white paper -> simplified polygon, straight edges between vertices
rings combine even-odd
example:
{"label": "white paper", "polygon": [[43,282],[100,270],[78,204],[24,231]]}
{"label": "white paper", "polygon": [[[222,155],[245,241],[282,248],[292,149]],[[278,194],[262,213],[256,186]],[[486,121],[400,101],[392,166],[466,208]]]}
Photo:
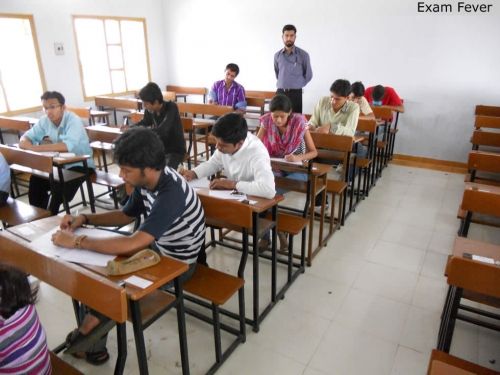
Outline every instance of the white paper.
{"label": "white paper", "polygon": [[487,257],[476,255],[472,255],[472,260],[481,262],[489,264],[495,264],[495,263],[494,259]]}
{"label": "white paper", "polygon": [[59,157],[62,158],[68,158],[75,157],[76,155],[75,153],[67,152],[61,152],[60,154],[59,152]]}
{"label": "white paper", "polygon": [[131,276],[126,279],[123,280],[125,283],[144,289],[148,287],[153,284],[153,282],[137,276]]}
{"label": "white paper", "polygon": [[232,200],[236,200],[240,201],[248,199],[247,198],[246,194],[240,193],[235,194],[233,190],[210,190],[209,192],[209,196],[210,196],[221,199]]}
{"label": "white paper", "polygon": [[293,161],[295,162],[284,160],[286,159],[282,158],[270,157],[271,161],[275,161],[276,162],[288,164],[295,165],[299,165],[299,166],[303,165],[303,162],[301,161]]}
{"label": "white paper", "polygon": [[[67,261],[72,262],[100,266],[106,266],[108,261],[112,260],[117,256],[113,255],[103,254],[88,250],[76,249],[72,249],[56,246],[52,241],[52,236],[60,227],[55,227],[54,229],[32,241],[31,246],[36,250],[48,256],[58,257]],[[90,237],[96,237],[101,238],[117,236],[123,236],[119,234],[97,229],[85,228],[77,228],[74,233],[77,235],[86,235]]]}
{"label": "white paper", "polygon": [[188,183],[193,189],[200,188],[209,188],[210,181],[206,178],[202,178],[200,179],[195,179],[188,182]]}

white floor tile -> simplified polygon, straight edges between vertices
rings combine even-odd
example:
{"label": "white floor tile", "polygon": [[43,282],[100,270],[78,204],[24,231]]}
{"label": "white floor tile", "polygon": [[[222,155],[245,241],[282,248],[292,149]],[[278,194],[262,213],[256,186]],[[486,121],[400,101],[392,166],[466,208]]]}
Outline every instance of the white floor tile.
{"label": "white floor tile", "polygon": [[391,221],[380,238],[385,241],[408,246],[423,250],[426,250],[430,242],[433,232],[431,229],[423,229],[410,225]]}
{"label": "white floor tile", "polygon": [[441,312],[444,304],[444,302],[448,288],[446,283],[442,280],[420,276],[413,296],[412,305],[432,311]]}
{"label": "white floor tile", "polygon": [[429,352],[436,347],[437,343],[438,330],[440,322],[440,313],[413,306],[410,309],[408,317],[399,344],[422,353]]}
{"label": "white floor tile", "polygon": [[407,348],[403,346],[398,346],[396,357],[392,370],[391,375],[422,375],[426,373],[430,356],[430,352],[422,353],[412,349]]}
{"label": "white floor tile", "polygon": [[419,273],[422,266],[425,253],[425,251],[404,245],[392,243],[380,240],[375,246],[368,256],[368,260],[372,262],[384,265],[412,273]]}
{"label": "white floor tile", "polygon": [[432,251],[427,251],[425,255],[424,262],[420,275],[437,279],[442,283],[445,282],[445,278],[444,274],[445,268],[448,258],[446,255],[437,253]]}

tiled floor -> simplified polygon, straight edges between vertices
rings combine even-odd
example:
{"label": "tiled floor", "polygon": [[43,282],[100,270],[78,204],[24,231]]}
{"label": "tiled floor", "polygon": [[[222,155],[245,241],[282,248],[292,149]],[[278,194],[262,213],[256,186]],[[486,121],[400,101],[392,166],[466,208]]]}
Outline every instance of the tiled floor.
{"label": "tiled floor", "polygon": [[[219,374],[299,374],[310,375],[333,374],[425,374],[430,351],[435,347],[442,305],[446,290],[443,268],[458,228],[456,213],[463,189],[463,176],[454,174],[391,165],[386,170],[367,200],[363,201],[348,219],[345,227],[336,233],[306,271],[295,283],[262,324],[258,335],[249,328],[247,342],[239,347],[220,370]],[[181,374],[175,312],[170,312],[145,332],[151,374]],[[450,353],[500,371],[500,334],[458,321]],[[37,307],[52,347],[59,343],[74,325],[71,300],[43,283]],[[191,374],[203,374],[214,359],[212,329],[207,325],[188,316],[187,324]],[[98,368],[68,356],[63,357],[88,374],[111,374],[115,357],[115,339],[111,337],[108,344],[113,360]],[[209,264],[230,271],[237,263],[237,255],[230,250],[214,249],[209,256]],[[500,244],[500,230],[472,225],[469,238]],[[132,330],[128,326],[129,347],[126,374],[138,374]],[[269,265],[263,263],[261,269],[261,292],[267,297],[270,275]],[[246,283],[247,311],[251,311],[251,283]],[[236,307],[236,301],[231,299],[229,306]],[[247,275],[251,278],[251,267],[247,267]],[[279,278],[283,281],[283,269]]]}

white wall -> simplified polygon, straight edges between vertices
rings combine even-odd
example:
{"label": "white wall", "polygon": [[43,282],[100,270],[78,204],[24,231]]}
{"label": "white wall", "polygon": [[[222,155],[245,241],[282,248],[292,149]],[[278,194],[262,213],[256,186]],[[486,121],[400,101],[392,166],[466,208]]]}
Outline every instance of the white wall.
{"label": "white wall", "polygon": [[[151,72],[151,78],[163,87],[167,82],[165,39],[163,12],[163,0],[50,0],[46,1],[32,0],[1,0],[0,5],[0,13],[29,14],[33,15],[37,34],[43,68],[45,75],[47,89],[61,91],[70,105],[84,105],[83,93],[78,65],[78,61],[72,23],[72,15],[86,15],[136,17],[146,18],[149,53]],[[64,43],[65,53],[62,57],[54,54],[54,42],[60,42]]]}
{"label": "white wall", "polygon": [[293,23],[298,29],[296,44],[310,53],[314,76],[304,93],[304,111],[310,113],[320,96],[329,94],[328,88],[336,78],[346,78],[352,81],[361,80],[368,86],[380,83],[394,87],[405,101],[406,113],[401,116],[396,146],[397,153],[464,162],[470,149],[469,139],[473,123],[473,111],[476,104],[500,105],[500,4],[494,1],[491,13],[462,15],[456,12],[457,1],[450,1],[456,9],[452,14],[418,14],[416,0],[376,0],[372,1],[312,0],[259,0],[230,2],[222,0],[169,0],[164,6],[169,83],[210,87],[214,80],[222,78],[225,65],[230,62],[238,63],[241,70],[238,80],[246,89],[261,90],[275,90],[273,55],[282,46],[281,29],[285,23]]}

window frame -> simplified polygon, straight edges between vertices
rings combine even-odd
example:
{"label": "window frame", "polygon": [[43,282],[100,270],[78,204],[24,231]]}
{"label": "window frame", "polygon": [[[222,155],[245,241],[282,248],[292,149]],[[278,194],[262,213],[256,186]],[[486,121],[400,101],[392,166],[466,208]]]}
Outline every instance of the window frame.
{"label": "window frame", "polygon": [[[149,51],[146,18],[134,17],[107,16],[85,15],[72,15],[72,25],[78,63],[78,67],[80,76],[80,82],[84,101],[94,101],[95,96],[90,96],[87,95],[84,84],[83,71],[75,24],[76,19],[88,19],[101,20],[103,23],[107,20],[143,22],[144,42],[146,53],[146,62],[148,83],[151,79],[151,71],[149,57]],[[134,94],[137,90],[127,90],[127,91],[116,93],[104,93],[96,95],[97,96],[109,96],[114,97]],[[109,63],[109,57],[108,50],[106,47],[106,51],[108,64],[107,68],[111,77],[111,72],[117,69],[111,69]],[[126,62],[127,61],[123,60],[124,68],[125,80],[127,79],[125,70]],[[106,44],[107,48],[111,45],[118,45],[114,43]],[[123,47],[122,49],[122,57],[123,55]],[[121,47],[123,41],[120,44]],[[121,35],[121,28],[120,33]]]}
{"label": "window frame", "polygon": [[[30,25],[32,38],[33,43],[35,52],[40,79],[41,84],[43,92],[39,94],[41,96],[47,89],[43,65],[41,60],[40,51],[34,19],[34,14],[21,14],[1,13],[0,11],[0,18],[11,18],[24,19],[28,20]],[[15,110],[10,110],[8,102],[7,94],[3,85],[1,87],[2,95],[4,95],[6,102],[7,112],[0,112],[1,115],[6,116],[10,116],[28,113],[41,111],[42,107],[41,102],[38,106],[31,107]]]}

